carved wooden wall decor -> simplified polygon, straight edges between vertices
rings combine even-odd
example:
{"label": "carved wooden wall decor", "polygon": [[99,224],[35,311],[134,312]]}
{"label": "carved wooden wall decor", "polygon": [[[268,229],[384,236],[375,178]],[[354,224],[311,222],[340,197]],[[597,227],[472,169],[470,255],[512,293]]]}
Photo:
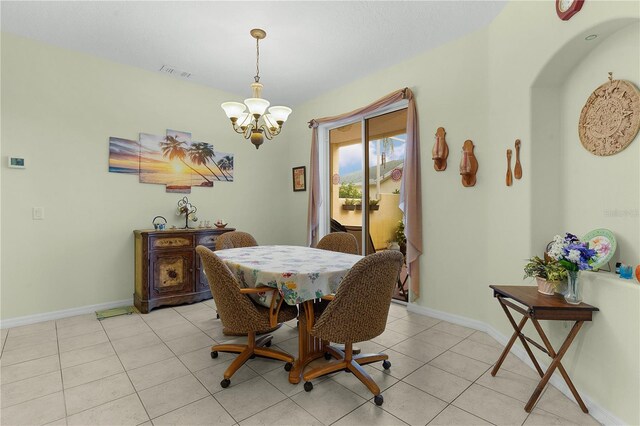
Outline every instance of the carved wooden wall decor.
{"label": "carved wooden wall decor", "polygon": [[581,112],[579,123],[579,136],[583,147],[594,155],[603,156],[614,155],[627,147],[633,140],[640,129],[640,92],[631,82],[624,80],[613,80],[612,73],[609,73],[609,81],[596,89],[589,97]]}
{"label": "carved wooden wall decor", "polygon": [[464,187],[473,187],[476,183],[476,176],[478,168],[478,162],[474,153],[474,146],[472,140],[466,140],[463,145],[462,152],[462,156],[460,164],[460,170],[461,180]]}
{"label": "carved wooden wall decor", "polygon": [[449,152],[448,146],[445,137],[446,133],[444,127],[438,127],[435,137],[436,141],[432,150],[432,159],[434,162],[434,169],[437,171],[442,171],[446,170],[447,164],[447,159]]}

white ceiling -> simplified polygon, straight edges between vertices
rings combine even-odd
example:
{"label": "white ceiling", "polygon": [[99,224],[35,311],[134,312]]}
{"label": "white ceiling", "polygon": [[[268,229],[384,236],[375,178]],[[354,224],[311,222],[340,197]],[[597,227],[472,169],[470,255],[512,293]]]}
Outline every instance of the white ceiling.
{"label": "white ceiling", "polygon": [[180,1],[162,2],[141,1],[131,2],[1,1],[1,29],[8,32],[153,71],[159,70],[164,63],[192,73],[190,80],[248,97],[255,72],[255,40],[250,37],[249,30],[255,27],[265,28],[268,35],[260,44],[261,82],[266,86],[262,95],[274,104],[295,105],[327,91],[488,25],[504,6],[503,1],[373,1],[365,2],[329,1],[187,2]]}

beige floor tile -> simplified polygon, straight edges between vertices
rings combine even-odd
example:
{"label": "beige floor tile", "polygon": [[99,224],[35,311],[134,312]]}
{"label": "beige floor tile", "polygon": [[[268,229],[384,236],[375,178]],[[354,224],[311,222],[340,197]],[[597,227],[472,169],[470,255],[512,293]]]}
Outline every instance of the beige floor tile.
{"label": "beige floor tile", "polygon": [[524,411],[524,404],[517,400],[504,395],[487,388],[474,384],[452,403],[453,405],[494,424],[499,425],[521,425],[529,414]]}
{"label": "beige floor tile", "polygon": [[[263,377],[284,394],[289,397],[304,391],[303,386],[305,382],[301,380],[298,384],[293,384],[289,382],[289,375],[285,370],[275,369],[263,375]],[[327,380],[329,376],[323,376],[316,379],[312,380],[314,386],[323,381]]]}
{"label": "beige floor tile", "polygon": [[449,405],[428,424],[430,426],[467,426],[490,425],[492,424],[482,419],[471,414],[452,405]]}
{"label": "beige floor tile", "polygon": [[47,321],[16,327],[9,329],[2,329],[2,338],[6,338],[9,331],[11,332],[11,336],[13,337],[38,333],[51,330],[55,330],[55,321]]}
{"label": "beige floor tile", "polygon": [[476,330],[448,322],[444,321],[441,321],[433,327],[436,330],[444,332],[464,338],[468,337],[475,333]]}
{"label": "beige floor tile", "polygon": [[63,392],[62,391],[34,399],[0,410],[0,424],[8,426],[10,425],[15,426],[23,425],[28,426],[39,425],[43,425],[65,417],[65,409]]}
{"label": "beige floor tile", "polygon": [[446,351],[446,349],[412,338],[389,348],[395,351],[399,352],[416,359],[420,361],[426,362],[430,361]]}
{"label": "beige floor tile", "polygon": [[381,353],[387,350],[386,347],[374,342],[370,341],[366,341],[362,342],[354,343],[354,347],[360,348],[362,354],[371,353]]}
{"label": "beige floor tile", "polygon": [[164,310],[160,311],[153,311],[150,313],[142,316],[143,321],[144,321],[153,329],[157,329],[183,324],[189,324],[188,320],[174,310]]}
{"label": "beige floor tile", "polygon": [[205,306],[199,309],[185,312],[181,312],[181,315],[189,321],[193,323],[207,321],[211,320],[220,322],[216,317],[217,312],[213,309]]}
{"label": "beige floor tile", "polygon": [[367,401],[331,379],[314,386],[313,390],[309,392],[301,392],[291,397],[294,402],[299,405],[324,424],[330,424],[344,416]]}
{"label": "beige floor tile", "polygon": [[158,344],[162,342],[158,336],[153,332],[145,332],[136,335],[120,339],[114,340],[111,342],[115,350],[118,354],[143,348]]}
{"label": "beige floor tile", "polygon": [[386,324],[386,330],[390,330],[409,336],[413,336],[429,328],[425,325],[413,322],[407,321],[404,319],[397,319],[389,323]]}
{"label": "beige floor tile", "polygon": [[216,343],[216,342],[203,332],[198,331],[198,334],[193,334],[164,342],[176,355],[181,355],[199,349],[206,347],[210,347]]}
{"label": "beige floor tile", "polygon": [[1,361],[3,366],[7,366],[40,358],[56,354],[58,353],[58,344],[54,340],[49,342],[45,342],[41,344],[17,350],[10,351],[4,350],[2,353]]}
{"label": "beige floor tile", "polygon": [[56,420],[53,421],[49,423],[47,423],[43,426],[67,426],[67,420],[65,416],[64,418],[63,418]]}
{"label": "beige floor tile", "polygon": [[539,381],[541,377],[534,368],[526,364],[512,353],[510,353],[505,359],[499,371],[505,370]]}
{"label": "beige floor tile", "polygon": [[158,343],[145,347],[119,353],[118,356],[126,370],[130,370],[136,368],[176,356],[164,343]]}
{"label": "beige floor tile", "polygon": [[293,338],[291,339],[279,342],[277,345],[279,348],[295,357],[297,357],[298,351],[298,338]]}
{"label": "beige floor tile", "polygon": [[199,334],[203,332],[199,328],[194,325],[190,323],[180,324],[154,330],[157,335],[164,341],[172,340],[175,339],[195,334]]}
{"label": "beige floor tile", "polygon": [[190,372],[177,357],[173,357],[135,369],[131,370],[127,372],[137,392],[168,381],[190,374]]}
{"label": "beige floor tile", "polygon": [[420,340],[433,345],[448,349],[457,344],[464,339],[463,338],[444,332],[437,330],[433,327],[412,337],[415,339]]}
{"label": "beige floor tile", "polygon": [[207,397],[192,403],[156,418],[153,421],[154,426],[187,425],[192,426],[227,425],[232,425],[236,422],[212,396]]}
{"label": "beige floor tile", "polygon": [[449,350],[489,364],[494,364],[498,359],[502,351],[496,347],[482,344],[467,339],[454,346]]}
{"label": "beige floor tile", "polygon": [[367,426],[371,425],[388,426],[402,426],[407,424],[371,402],[362,405],[355,410],[343,417],[332,425],[339,426]]}
{"label": "beige floor tile", "polygon": [[92,408],[134,393],[135,391],[126,373],[121,373],[71,388],[65,389],[65,399],[67,410],[67,415],[72,415],[90,408]]}
{"label": "beige floor tile", "polygon": [[60,329],[73,326],[81,323],[94,322],[98,322],[95,313],[87,313],[89,314],[84,314],[60,319],[56,320],[56,325],[57,329]]}
{"label": "beige floor tile", "polygon": [[392,365],[388,370],[384,370],[382,363],[376,363],[370,364],[371,367],[383,371],[384,374],[388,374],[398,379],[402,379],[424,365],[425,362],[417,360],[401,353],[388,348],[382,353],[386,353],[389,357],[389,361]]}
{"label": "beige floor tile", "polygon": [[[173,307],[173,310],[179,313],[184,316],[185,313],[196,312],[203,311],[203,310],[207,311],[211,311],[213,309],[208,305],[201,302],[196,303],[178,306]],[[214,314],[215,316],[215,311]]]}
{"label": "beige floor tile", "polygon": [[272,337],[272,344],[276,344],[283,341],[298,337],[298,333],[297,328],[293,328],[285,326],[282,326],[277,330],[271,333]]}
{"label": "beige floor tile", "polygon": [[108,341],[84,348],[61,353],[60,358],[61,368],[67,368],[109,357],[116,354],[110,342]]}
{"label": "beige floor tile", "polygon": [[478,384],[489,388],[506,395],[526,403],[535,389],[538,383],[538,380],[532,380],[520,375],[504,370],[498,372],[495,377],[491,375],[489,370],[481,376],[476,382]]}
{"label": "beige floor tile", "polygon": [[529,415],[523,425],[524,426],[568,426],[575,425],[577,424],[563,418],[536,408],[529,414]]}
{"label": "beige floor tile", "polygon": [[57,334],[59,339],[63,339],[91,333],[95,333],[99,331],[103,331],[102,324],[98,321],[93,322],[85,322],[74,325],[68,327],[64,327],[58,330]]}
{"label": "beige floor tile", "polygon": [[563,394],[553,386],[548,386],[539,400],[535,408],[538,408],[552,414],[559,416],[577,424],[584,425],[596,425],[599,423],[588,414],[583,413],[578,405]]}
{"label": "beige floor tile", "polygon": [[429,364],[470,381],[474,381],[492,367],[490,365],[474,359],[449,351],[448,351],[429,362]]}
{"label": "beige floor tile", "polygon": [[[284,371],[285,362],[261,357],[256,357],[255,359],[251,359],[247,361],[246,365],[248,366],[257,373],[261,375],[265,374],[273,370],[283,369],[281,370]],[[282,350],[276,346],[272,347],[277,350]]]}
{"label": "beige floor tile", "polygon": [[67,338],[62,338],[58,340],[60,352],[65,352],[84,348],[95,345],[101,343],[107,342],[109,340],[105,332],[101,330],[101,331],[85,334]]}
{"label": "beige floor tile", "polygon": [[36,376],[60,370],[60,365],[58,355],[51,355],[46,357],[11,365],[5,367],[0,360],[0,384],[6,384],[30,378]]}
{"label": "beige floor tile", "polygon": [[5,351],[11,351],[23,349],[33,346],[40,345],[47,342],[57,342],[56,329],[51,329],[29,334],[25,334],[14,337],[10,331],[5,341],[4,348]]}
{"label": "beige floor tile", "polygon": [[451,402],[470,386],[472,382],[449,373],[427,364],[405,378],[404,381],[434,396],[447,402]]}
{"label": "beige floor tile", "polygon": [[[232,360],[229,360],[201,370],[194,373],[196,377],[207,389],[212,395],[223,390],[219,383],[224,379],[224,373],[227,368],[231,364]],[[244,365],[234,373],[230,380],[231,382],[229,389],[246,381],[254,378],[258,376],[258,374],[247,366]]]}
{"label": "beige floor tile", "polygon": [[149,419],[137,395],[133,394],[67,417],[67,422],[69,426],[85,426],[89,425],[96,426],[105,425],[103,426],[136,425],[144,422]]}
{"label": "beige floor tile", "polygon": [[484,332],[480,331],[476,331],[467,338],[470,340],[475,341],[479,343],[482,343],[487,345],[496,347],[502,350],[504,346],[502,345],[496,340],[488,334]]}
{"label": "beige floor tile", "polygon": [[136,336],[145,333],[151,333],[152,329],[142,320],[137,320],[139,321],[134,322],[129,325],[106,329],[106,332],[109,337],[109,339],[113,341],[123,339],[129,337]]}
{"label": "beige floor tile", "polygon": [[382,393],[384,400],[382,408],[407,423],[413,425],[423,425],[427,423],[446,407],[447,403],[401,381]]}
{"label": "beige floor tile", "polygon": [[302,408],[289,399],[286,399],[273,406],[264,410],[240,422],[240,426],[294,425],[299,426],[323,426],[321,423]]}
{"label": "beige floor tile", "polygon": [[[287,397],[262,377],[256,377],[235,386],[232,386],[214,395],[216,399],[231,415],[238,422],[243,420],[272,406],[286,398]],[[252,401],[248,405],[246,401]]]}
{"label": "beige floor tile", "polygon": [[62,368],[62,376],[65,389],[94,381],[124,371],[124,370],[117,356],[111,356],[106,358],[90,362],[67,368]]}
{"label": "beige floor tile", "polygon": [[0,391],[1,407],[4,408],[57,392],[62,390],[62,385],[61,376],[59,371],[55,371],[50,373],[11,383],[0,386]]}
{"label": "beige floor tile", "polygon": [[123,315],[104,319],[100,321],[104,329],[108,331],[125,326],[130,327],[143,321],[141,315],[135,314],[129,315]]}
{"label": "beige floor tile", "polygon": [[424,325],[428,328],[430,328],[434,326],[441,321],[437,319],[432,317],[414,313],[409,313],[404,319],[408,321]]}
{"label": "beige floor tile", "polygon": [[375,343],[377,343],[388,348],[393,346],[407,339],[408,337],[407,335],[391,330],[387,328],[382,334],[378,336],[371,340]]}
{"label": "beige floor tile", "polygon": [[407,310],[406,306],[400,304],[392,303],[391,304],[389,308],[388,315],[397,318],[401,318],[405,317],[409,314]]}
{"label": "beige floor tile", "polygon": [[201,320],[196,320],[190,321],[193,325],[204,331],[212,330],[217,329],[222,329],[223,325],[221,321],[215,318],[215,310],[213,316],[214,317]]}
{"label": "beige floor tile", "polygon": [[[335,381],[365,399],[371,399],[374,395],[369,390],[354,374],[345,372],[339,372],[331,376],[331,379]],[[383,393],[388,388],[398,382],[398,380],[392,376],[384,373],[368,365],[363,367],[376,383]]]}
{"label": "beige floor tile", "polygon": [[138,393],[149,415],[152,419],[186,405],[208,396],[208,392],[194,376],[188,375],[155,386],[144,390]]}
{"label": "beige floor tile", "polygon": [[219,352],[217,358],[211,358],[211,348],[208,346],[197,350],[183,354],[178,357],[190,371],[195,372],[215,365],[233,360],[238,354]]}

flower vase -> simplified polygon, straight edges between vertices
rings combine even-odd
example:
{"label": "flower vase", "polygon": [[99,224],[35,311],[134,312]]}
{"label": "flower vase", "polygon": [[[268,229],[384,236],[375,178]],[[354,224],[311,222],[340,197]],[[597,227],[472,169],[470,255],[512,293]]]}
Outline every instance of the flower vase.
{"label": "flower vase", "polygon": [[567,271],[568,276],[567,291],[564,297],[566,302],[572,304],[580,304],[582,300],[582,291],[580,277],[580,271],[572,271],[571,270]]}

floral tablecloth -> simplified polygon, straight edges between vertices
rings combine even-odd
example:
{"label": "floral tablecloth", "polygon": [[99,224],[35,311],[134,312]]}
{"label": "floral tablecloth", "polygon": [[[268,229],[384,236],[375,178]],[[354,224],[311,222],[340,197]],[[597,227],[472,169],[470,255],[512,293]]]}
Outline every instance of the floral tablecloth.
{"label": "floral tablecloth", "polygon": [[[256,287],[265,286],[277,288],[287,304],[293,305],[329,294],[335,293],[341,281],[354,264],[361,260],[362,256],[341,253],[300,246],[257,246],[253,247],[221,250],[215,252],[218,257],[223,260],[244,287]],[[266,292],[257,294],[254,300],[260,304],[268,307],[271,302],[272,292]]]}

